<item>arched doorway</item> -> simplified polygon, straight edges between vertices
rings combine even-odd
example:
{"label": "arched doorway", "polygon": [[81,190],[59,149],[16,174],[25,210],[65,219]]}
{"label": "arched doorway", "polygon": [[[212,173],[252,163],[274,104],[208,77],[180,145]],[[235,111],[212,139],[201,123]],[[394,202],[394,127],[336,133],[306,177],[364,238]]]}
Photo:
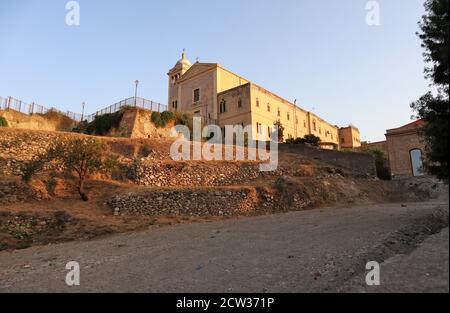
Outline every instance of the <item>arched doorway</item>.
{"label": "arched doorway", "polygon": [[423,176],[424,174],[423,166],[422,151],[419,149],[413,149],[410,151],[411,165],[412,169],[412,173],[414,177]]}

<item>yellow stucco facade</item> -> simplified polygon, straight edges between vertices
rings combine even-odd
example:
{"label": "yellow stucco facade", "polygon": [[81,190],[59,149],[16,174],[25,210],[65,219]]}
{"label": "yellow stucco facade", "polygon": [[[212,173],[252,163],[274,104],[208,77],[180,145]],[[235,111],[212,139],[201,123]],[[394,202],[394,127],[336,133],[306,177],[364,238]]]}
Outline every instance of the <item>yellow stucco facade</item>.
{"label": "yellow stucco facade", "polygon": [[328,122],[318,116],[299,107],[295,104],[261,87],[215,63],[202,63],[198,62],[192,65],[183,53],[182,59],[169,72],[169,107],[171,111],[186,112],[192,113],[203,117],[207,123],[213,123],[218,125],[222,128],[228,125],[241,125],[245,127],[249,125],[253,126],[254,139],[258,138],[264,140],[269,139],[268,129],[277,121],[281,122],[285,129],[284,134],[285,139],[303,137],[309,134],[313,134],[320,137],[324,147],[339,147],[339,127]]}
{"label": "yellow stucco facade", "polygon": [[358,128],[356,126],[350,125],[351,126],[340,128],[339,130],[340,144],[341,148],[351,149],[360,148],[361,146],[360,132]]}

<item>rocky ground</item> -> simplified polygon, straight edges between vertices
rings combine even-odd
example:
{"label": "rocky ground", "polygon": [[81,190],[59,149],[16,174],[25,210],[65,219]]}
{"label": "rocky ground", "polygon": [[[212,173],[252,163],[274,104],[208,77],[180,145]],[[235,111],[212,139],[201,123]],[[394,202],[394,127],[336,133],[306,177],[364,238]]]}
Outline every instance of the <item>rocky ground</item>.
{"label": "rocky ground", "polygon": [[[349,207],[333,207],[315,210],[235,219],[209,223],[187,224],[124,234],[96,240],[38,247],[12,252],[0,252],[0,292],[7,292],[289,292],[441,292],[449,292],[448,251],[448,201],[419,203],[371,205]],[[370,260],[381,264],[381,286],[371,288],[365,284],[366,264]],[[72,261],[79,262],[81,270],[81,286],[69,287],[65,284],[66,264]]]}

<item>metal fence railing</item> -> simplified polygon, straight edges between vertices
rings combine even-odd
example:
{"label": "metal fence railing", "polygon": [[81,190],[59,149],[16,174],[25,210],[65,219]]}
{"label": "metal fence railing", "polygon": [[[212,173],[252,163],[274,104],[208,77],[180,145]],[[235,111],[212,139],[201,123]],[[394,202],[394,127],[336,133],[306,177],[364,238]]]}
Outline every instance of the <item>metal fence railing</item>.
{"label": "metal fence railing", "polygon": [[4,110],[9,109],[29,115],[36,114],[45,114],[49,112],[58,112],[74,120],[79,122],[83,120],[89,122],[93,121],[97,117],[106,114],[112,114],[124,107],[136,107],[154,111],[162,112],[167,110],[168,106],[153,101],[142,98],[136,98],[134,97],[123,100],[90,115],[85,115],[69,111],[61,111],[53,107],[49,108],[43,106],[35,103],[26,103],[20,100],[10,97],[5,98],[0,96],[0,110]]}
{"label": "metal fence railing", "polygon": [[81,121],[83,115],[69,111],[61,111],[53,107],[49,108],[43,106],[36,103],[27,103],[18,99],[11,97],[5,98],[0,96],[0,109],[7,110],[5,109],[12,110],[25,114],[29,115],[36,114],[45,114],[51,112],[57,112],[66,116],[76,121]]}
{"label": "metal fence railing", "polygon": [[149,100],[142,98],[136,97],[131,97],[116,103],[97,112],[93,114],[87,116],[86,119],[89,122],[93,121],[97,117],[106,114],[110,114],[114,113],[118,111],[124,107],[136,107],[146,109],[152,111],[162,112],[168,109],[167,105],[165,105]]}

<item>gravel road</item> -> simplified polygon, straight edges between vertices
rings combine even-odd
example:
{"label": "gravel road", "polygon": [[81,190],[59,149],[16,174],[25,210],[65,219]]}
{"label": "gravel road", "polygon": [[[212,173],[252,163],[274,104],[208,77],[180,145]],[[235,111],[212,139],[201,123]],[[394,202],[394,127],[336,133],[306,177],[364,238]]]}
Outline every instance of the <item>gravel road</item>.
{"label": "gravel road", "polygon": [[[370,205],[345,208],[330,208],[258,217],[229,220],[221,222],[179,225],[126,234],[85,242],[75,242],[31,248],[26,250],[0,253],[0,292],[336,292],[400,292],[404,291],[435,292],[449,292],[448,251],[448,202],[421,203]],[[381,264],[381,287],[369,287],[365,285],[366,265],[367,261],[375,261]],[[65,282],[67,271],[64,266],[71,261],[79,262],[81,269],[81,286],[68,287]]]}

